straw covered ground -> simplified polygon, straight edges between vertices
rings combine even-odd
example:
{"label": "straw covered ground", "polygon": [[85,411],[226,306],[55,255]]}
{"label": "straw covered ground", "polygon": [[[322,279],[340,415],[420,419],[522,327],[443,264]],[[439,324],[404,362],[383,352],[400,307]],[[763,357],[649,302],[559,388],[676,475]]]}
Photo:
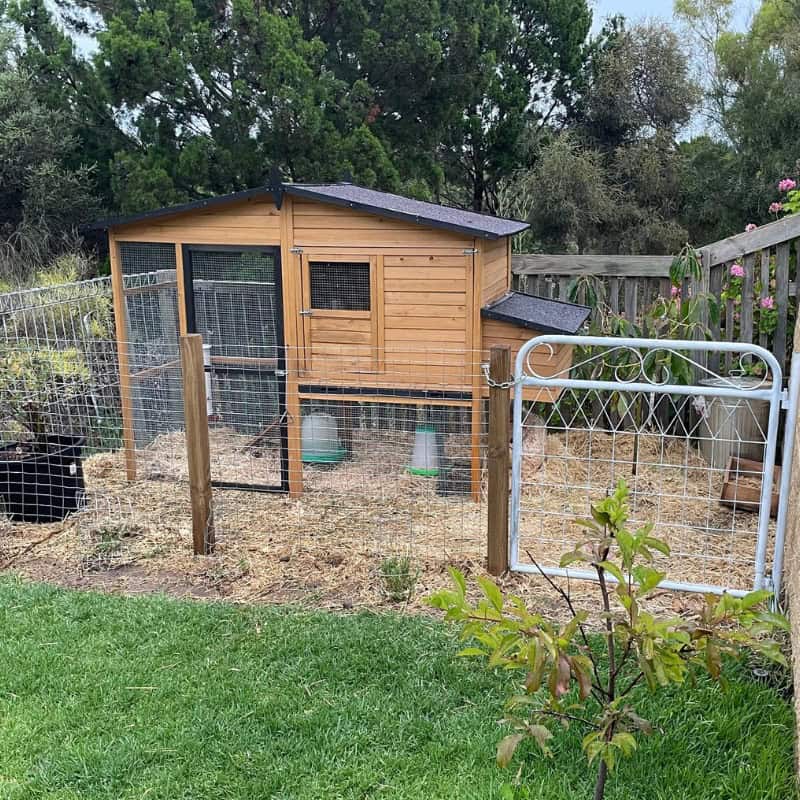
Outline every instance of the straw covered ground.
{"label": "straw covered ground", "polygon": [[[382,438],[356,431],[353,458],[329,468],[304,467],[305,494],[297,500],[283,495],[226,490],[215,490],[216,552],[212,557],[193,557],[191,550],[191,522],[181,434],[164,435],[139,455],[139,479],[131,484],[124,477],[122,453],[102,453],[86,459],[87,508],[63,523],[49,525],[1,524],[0,568],[63,585],[133,593],[161,591],[175,595],[262,602],[295,602],[327,608],[377,608],[400,605],[422,610],[425,595],[449,582],[445,567],[451,563],[470,573],[482,573],[485,556],[486,504],[464,496],[439,496],[435,479],[411,476],[404,468],[411,445],[410,435],[398,433]],[[581,533],[573,519],[587,514],[590,501],[600,499],[619,477],[631,484],[634,518],[656,523],[656,534],[668,540],[677,555],[669,577],[749,588],[752,581],[757,515],[719,505],[722,474],[711,469],[689,443],[645,436],[639,439],[637,466],[634,475],[634,437],[584,432],[548,435],[533,428],[526,431],[521,528],[521,558],[553,565]],[[278,473],[274,450],[245,448],[246,440],[224,429],[212,434],[213,477],[231,481],[274,481]],[[542,603],[552,601],[552,592],[541,577],[514,575],[504,577],[505,585]],[[409,557],[399,588],[385,573],[398,567],[386,559]],[[693,601],[663,592],[658,601],[679,610]],[[571,588],[577,599],[595,597],[592,587],[573,581]],[[414,586],[407,600],[401,598],[407,586]],[[446,446],[457,450],[458,440]]]}

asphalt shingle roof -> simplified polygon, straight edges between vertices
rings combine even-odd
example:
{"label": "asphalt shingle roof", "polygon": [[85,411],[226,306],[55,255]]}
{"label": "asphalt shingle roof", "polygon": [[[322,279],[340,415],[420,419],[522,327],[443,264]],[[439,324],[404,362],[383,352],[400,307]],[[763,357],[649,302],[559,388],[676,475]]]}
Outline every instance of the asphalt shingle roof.
{"label": "asphalt shingle roof", "polygon": [[543,333],[574,334],[580,330],[591,312],[590,307],[514,292],[510,292],[481,309],[482,317],[511,323]]}
{"label": "asphalt shingle roof", "polygon": [[350,183],[300,184],[285,183],[272,187],[266,186],[174,206],[161,208],[136,214],[105,219],[84,226],[84,230],[101,230],[117,226],[196,210],[207,209],[267,194],[274,194],[277,203],[283,193],[346,207],[380,216],[408,221],[423,226],[439,228],[482,238],[495,239],[516,234],[529,227],[527,223],[412,199],[398,195],[366,188]]}
{"label": "asphalt shingle roof", "polygon": [[513,235],[527,229],[529,225],[523,222],[501,218],[475,212],[412,199],[403,196],[375,190],[348,183],[328,184],[287,184],[284,189],[290,194],[301,197],[305,197],[382,215],[410,221],[418,224],[447,229],[492,239]]}

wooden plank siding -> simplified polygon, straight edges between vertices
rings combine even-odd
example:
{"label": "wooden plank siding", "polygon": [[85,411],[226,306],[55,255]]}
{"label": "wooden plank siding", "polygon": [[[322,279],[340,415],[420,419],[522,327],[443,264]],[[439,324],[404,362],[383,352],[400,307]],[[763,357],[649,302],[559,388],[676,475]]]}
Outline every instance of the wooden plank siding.
{"label": "wooden plank siding", "polygon": [[311,201],[297,201],[293,203],[294,215],[294,245],[299,247],[370,248],[415,248],[421,246],[464,248],[471,245],[471,239],[446,231],[423,227],[414,223],[355,211],[347,208]]}
{"label": "wooden plank siding", "polygon": [[[302,250],[304,260],[349,257],[374,260],[373,295],[368,319],[347,322],[347,330],[332,331],[333,319],[318,326],[312,315],[304,346],[311,349],[311,367],[302,378],[304,383],[364,388],[443,389],[469,391],[473,380],[470,347],[470,256],[464,253],[473,247],[473,239],[395,219],[385,218],[315,201],[293,201],[293,246]],[[363,341],[368,332],[371,341]]]}
{"label": "wooden plank siding", "polygon": [[481,284],[481,295],[480,300],[482,307],[500,297],[509,290],[509,253],[506,239],[482,242],[483,250]]}
{"label": "wooden plank siding", "polygon": [[260,245],[276,246],[281,244],[281,213],[272,202],[261,199],[253,199],[210,210],[195,211],[116,227],[114,233],[117,239],[123,241],[172,242],[179,244],[241,245],[245,246]]}

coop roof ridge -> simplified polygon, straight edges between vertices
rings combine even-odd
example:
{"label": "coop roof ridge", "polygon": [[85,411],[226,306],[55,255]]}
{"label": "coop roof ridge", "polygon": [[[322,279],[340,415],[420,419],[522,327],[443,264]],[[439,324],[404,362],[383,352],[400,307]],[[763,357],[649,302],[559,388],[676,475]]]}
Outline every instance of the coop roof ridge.
{"label": "coop roof ridge", "polygon": [[284,189],[289,194],[339,205],[380,215],[414,222],[418,224],[445,229],[489,239],[495,239],[513,235],[527,229],[529,224],[521,221],[411,198],[401,195],[365,187],[350,182],[284,183]]}
{"label": "coop roof ridge", "polygon": [[101,219],[81,226],[80,231],[96,231],[161,217],[221,206],[229,203],[269,194],[275,196],[278,207],[283,193],[381,216],[412,222],[418,225],[442,229],[486,239],[497,239],[518,233],[528,228],[528,223],[416,199],[368,188],[349,182],[316,182],[312,183],[281,183],[277,185],[265,185],[231,193],[147,211]]}

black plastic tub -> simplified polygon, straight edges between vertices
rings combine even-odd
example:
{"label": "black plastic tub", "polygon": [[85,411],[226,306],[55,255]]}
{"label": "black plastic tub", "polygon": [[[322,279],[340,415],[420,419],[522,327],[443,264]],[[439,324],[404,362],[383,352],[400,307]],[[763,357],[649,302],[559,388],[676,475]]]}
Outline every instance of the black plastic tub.
{"label": "black plastic tub", "polygon": [[48,435],[38,451],[18,453],[16,444],[0,447],[0,499],[5,513],[12,521],[40,523],[61,521],[70,513],[82,507],[84,500],[84,479],[82,465],[82,451],[85,440],[82,436],[65,435]]}

